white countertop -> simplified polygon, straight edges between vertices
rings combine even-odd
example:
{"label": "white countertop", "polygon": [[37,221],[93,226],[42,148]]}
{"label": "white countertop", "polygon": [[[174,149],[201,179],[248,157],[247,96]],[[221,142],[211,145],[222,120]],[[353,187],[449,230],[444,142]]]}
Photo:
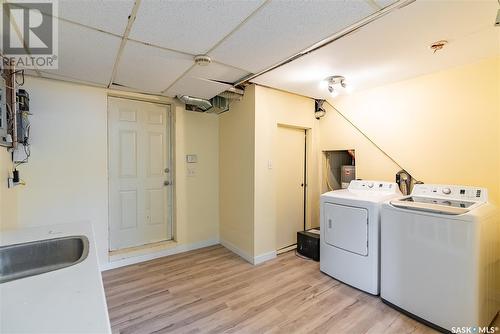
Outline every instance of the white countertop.
{"label": "white countertop", "polygon": [[84,235],[89,239],[89,254],[85,260],[75,265],[54,271],[34,276],[24,278],[0,284],[0,334],[15,333],[111,333],[107,308],[101,276],[98,266],[94,237],[91,225],[87,223],[78,223],[29,228],[10,231],[0,231],[0,246],[61,237]]}

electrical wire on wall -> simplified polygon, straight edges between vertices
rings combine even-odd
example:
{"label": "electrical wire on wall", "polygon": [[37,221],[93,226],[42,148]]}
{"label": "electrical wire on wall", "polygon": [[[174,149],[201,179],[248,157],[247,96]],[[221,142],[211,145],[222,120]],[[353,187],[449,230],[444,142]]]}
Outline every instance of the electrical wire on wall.
{"label": "electrical wire on wall", "polygon": [[[407,171],[408,170],[401,166],[397,161],[378,145],[366,134],[355,124],[346,116],[328,101],[326,100],[325,102],[346,121],[357,131],[383,154],[390,160],[399,168],[403,171]],[[413,177],[413,181],[416,183],[424,183],[417,179]],[[410,174],[412,173],[407,173]]]}
{"label": "electrical wire on wall", "polygon": [[11,146],[7,148],[11,154],[12,160],[12,177],[8,177],[8,187],[19,185],[27,184],[20,178],[20,174],[17,168],[22,164],[27,163],[31,154],[30,145],[30,131],[31,127],[29,117],[31,115],[29,111],[29,94],[24,90],[18,88],[24,85],[25,82],[24,69],[19,70],[11,69],[5,72],[2,67],[1,74],[5,81],[2,85],[7,91],[10,90],[10,100],[6,100],[5,106],[7,133],[5,140],[9,143],[6,138],[10,138]]}

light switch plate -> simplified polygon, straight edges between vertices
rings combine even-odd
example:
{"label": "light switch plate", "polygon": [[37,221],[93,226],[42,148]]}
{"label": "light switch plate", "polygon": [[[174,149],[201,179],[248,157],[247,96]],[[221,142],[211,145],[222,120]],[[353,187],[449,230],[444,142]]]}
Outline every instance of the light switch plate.
{"label": "light switch plate", "polygon": [[195,154],[189,154],[187,155],[186,156],[186,162],[189,163],[197,163],[197,155]]}

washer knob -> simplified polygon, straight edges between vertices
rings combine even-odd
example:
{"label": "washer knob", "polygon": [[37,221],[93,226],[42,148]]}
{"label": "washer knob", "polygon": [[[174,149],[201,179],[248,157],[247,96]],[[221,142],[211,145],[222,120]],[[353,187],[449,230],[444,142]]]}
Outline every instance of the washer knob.
{"label": "washer knob", "polygon": [[374,184],[373,182],[369,183],[366,185],[370,188],[373,188]]}
{"label": "washer knob", "polygon": [[443,194],[447,195],[451,194],[451,189],[449,188],[443,188],[442,191]]}

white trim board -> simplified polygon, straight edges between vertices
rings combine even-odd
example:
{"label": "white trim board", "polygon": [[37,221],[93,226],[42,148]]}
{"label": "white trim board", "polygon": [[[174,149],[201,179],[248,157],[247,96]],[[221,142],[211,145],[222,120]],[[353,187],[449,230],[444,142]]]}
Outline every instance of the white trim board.
{"label": "white trim board", "polygon": [[239,248],[230,242],[226,240],[221,239],[220,244],[232,252],[241,257],[248,262],[254,265],[258,265],[259,264],[275,258],[277,257],[276,251],[273,251],[256,256],[249,255],[249,254]]}
{"label": "white trim board", "polygon": [[275,258],[277,257],[277,253],[276,251],[272,251],[254,257],[253,260],[253,264],[256,265],[257,265]]}
{"label": "white trim board", "polygon": [[117,268],[134,264],[151,260],[167,256],[181,253],[202,248],[219,244],[219,239],[217,238],[201,241],[196,243],[186,244],[181,244],[177,246],[151,253],[119,260],[100,265],[100,270],[104,271]]}

